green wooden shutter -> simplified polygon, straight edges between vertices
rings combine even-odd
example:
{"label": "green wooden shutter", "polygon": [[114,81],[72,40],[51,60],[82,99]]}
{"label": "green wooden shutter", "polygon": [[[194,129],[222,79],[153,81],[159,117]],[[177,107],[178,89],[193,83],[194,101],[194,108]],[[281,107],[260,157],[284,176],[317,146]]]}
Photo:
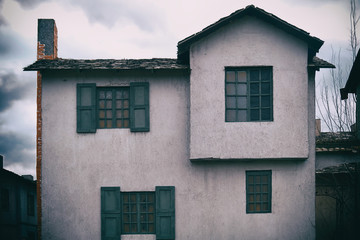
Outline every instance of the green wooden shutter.
{"label": "green wooden shutter", "polygon": [[156,239],[166,239],[168,240],[175,239],[175,186],[158,187],[157,185],[156,190]]}
{"label": "green wooden shutter", "polygon": [[135,82],[130,84],[130,128],[131,132],[146,132],[150,130],[149,115],[149,82]]}
{"label": "green wooden shutter", "polygon": [[96,104],[95,106],[96,98],[96,84],[88,83],[90,84],[77,84],[77,133],[92,133],[96,132],[96,119],[95,121],[96,113]]}
{"label": "green wooden shutter", "polygon": [[101,240],[120,240],[121,232],[121,215],[120,192],[120,187],[101,187]]}

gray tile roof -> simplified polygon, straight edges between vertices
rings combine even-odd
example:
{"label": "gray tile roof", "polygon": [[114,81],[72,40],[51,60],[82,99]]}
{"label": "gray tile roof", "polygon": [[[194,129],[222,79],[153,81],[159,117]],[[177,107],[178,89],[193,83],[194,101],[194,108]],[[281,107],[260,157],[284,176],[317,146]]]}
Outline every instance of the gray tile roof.
{"label": "gray tile roof", "polygon": [[334,68],[336,67],[332,64],[326,61],[315,56],[314,56],[312,60],[313,61],[308,64],[309,67],[322,68]]}
{"label": "gray tile roof", "polygon": [[360,152],[360,142],[355,135],[355,133],[351,132],[339,132],[335,133],[329,132],[323,132],[318,136],[316,138],[316,152],[351,152],[356,153]]}
{"label": "gray tile roof", "polygon": [[190,66],[177,63],[177,59],[164,58],[142,59],[122,59],[118,60],[114,59],[93,59],[89,60],[83,59],[65,59],[59,58],[54,60],[39,60],[28,66],[23,69],[26,71],[51,70],[188,70]]}
{"label": "gray tile roof", "polygon": [[214,32],[224,26],[232,22],[233,20],[241,18],[245,16],[253,16],[271,24],[296,37],[308,43],[309,49],[311,50],[313,57],[323,44],[323,41],[320,39],[312,36],[307,32],[295,26],[264,10],[253,5],[250,5],[242,9],[236,11],[228,16],[224,17],[200,31],[178,42],[178,58],[180,62],[188,62],[190,46],[194,43]]}

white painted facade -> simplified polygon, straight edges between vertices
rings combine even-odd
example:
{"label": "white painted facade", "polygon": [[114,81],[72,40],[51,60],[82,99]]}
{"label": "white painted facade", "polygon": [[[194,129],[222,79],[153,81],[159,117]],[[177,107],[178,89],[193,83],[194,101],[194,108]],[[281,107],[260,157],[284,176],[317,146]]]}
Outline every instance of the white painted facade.
{"label": "white painted facade", "polygon": [[[220,29],[190,47],[190,72],[169,70],[165,71],[42,71],[42,141],[42,239],[101,239],[100,188],[104,186],[120,186],[121,191],[154,191],[156,186],[175,186],[176,240],[217,239],[315,239],[315,106],[314,102],[315,86],[314,80],[315,70],[308,71],[307,65],[308,49],[307,43],[263,21],[250,17],[244,17]],[[149,82],[150,110],[150,132],[133,133],[128,129],[98,129],[94,134],[79,134],[76,130],[76,83],[95,83],[99,86],[126,86],[135,81]],[[273,106],[274,122],[225,122],[224,70],[225,66],[273,66]],[[272,200],[271,213],[246,214],[246,170],[272,170]],[[155,235],[122,235],[120,239],[156,239]],[[206,161],[207,157],[219,161]]]}

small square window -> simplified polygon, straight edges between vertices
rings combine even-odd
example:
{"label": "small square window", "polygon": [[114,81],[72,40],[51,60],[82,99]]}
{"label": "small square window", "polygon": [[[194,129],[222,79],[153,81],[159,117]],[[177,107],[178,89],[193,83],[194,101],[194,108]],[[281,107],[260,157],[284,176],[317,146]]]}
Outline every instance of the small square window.
{"label": "small square window", "polygon": [[272,173],[270,169],[265,171],[246,171],[246,213],[271,213],[271,179]]}

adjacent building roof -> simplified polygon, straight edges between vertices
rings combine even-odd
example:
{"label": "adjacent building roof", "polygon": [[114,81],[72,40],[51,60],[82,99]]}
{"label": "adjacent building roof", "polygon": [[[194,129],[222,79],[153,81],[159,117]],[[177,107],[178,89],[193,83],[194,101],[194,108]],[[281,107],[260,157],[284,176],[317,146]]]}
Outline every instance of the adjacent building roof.
{"label": "adjacent building roof", "polygon": [[359,153],[360,151],[360,142],[356,137],[355,133],[353,132],[340,132],[336,133],[328,132],[323,132],[318,136],[316,138],[316,152],[348,152]]}
{"label": "adjacent building roof", "polygon": [[57,70],[172,70],[185,70],[189,69],[189,66],[177,63],[177,59],[164,58],[142,59],[122,59],[118,60],[114,59],[95,59],[91,60],[79,59],[66,59],[58,58],[54,60],[39,60],[23,69],[26,71]]}
{"label": "adjacent building roof", "polygon": [[345,88],[341,89],[341,99],[343,100],[348,98],[348,93],[356,93],[356,89],[357,87],[360,83],[360,48],[359,50],[356,57],[356,58],[354,62],[348,79],[346,83]]}
{"label": "adjacent building roof", "polygon": [[281,29],[290,34],[291,34],[308,43],[309,48],[311,55],[310,60],[320,48],[323,44],[323,41],[317,38],[312,36],[307,32],[290,24],[274,15],[254,6],[255,5],[250,5],[245,8],[238,10],[226,17],[222,18],[213,24],[210,25],[199,32],[192,35],[178,42],[178,58],[180,62],[188,62],[190,46],[197,41],[205,37],[224,26],[232,22],[233,20],[241,18],[245,16],[251,16],[262,19],[262,20],[271,24]]}

